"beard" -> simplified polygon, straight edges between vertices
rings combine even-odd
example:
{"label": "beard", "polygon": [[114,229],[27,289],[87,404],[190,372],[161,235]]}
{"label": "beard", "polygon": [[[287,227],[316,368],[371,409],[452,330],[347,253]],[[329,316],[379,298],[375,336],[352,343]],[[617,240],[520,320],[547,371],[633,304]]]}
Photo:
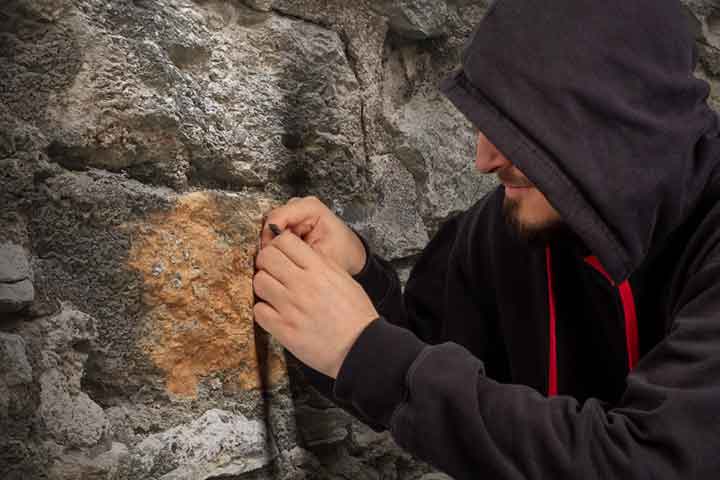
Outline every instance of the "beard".
{"label": "beard", "polygon": [[519,204],[516,200],[505,197],[503,203],[503,212],[505,220],[516,238],[530,247],[542,247],[559,239],[573,236],[573,233],[566,223],[560,219],[556,219],[548,220],[542,223],[534,224],[529,224],[521,222],[518,216]]}

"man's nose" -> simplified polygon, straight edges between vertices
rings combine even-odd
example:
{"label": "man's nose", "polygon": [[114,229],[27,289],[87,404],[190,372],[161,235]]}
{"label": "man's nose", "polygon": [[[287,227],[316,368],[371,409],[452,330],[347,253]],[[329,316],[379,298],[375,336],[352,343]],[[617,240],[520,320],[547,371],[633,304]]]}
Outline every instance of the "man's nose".
{"label": "man's nose", "polygon": [[482,132],[479,132],[477,139],[476,157],[475,164],[476,168],[482,173],[492,173],[501,168],[510,165],[509,161],[485,136]]}

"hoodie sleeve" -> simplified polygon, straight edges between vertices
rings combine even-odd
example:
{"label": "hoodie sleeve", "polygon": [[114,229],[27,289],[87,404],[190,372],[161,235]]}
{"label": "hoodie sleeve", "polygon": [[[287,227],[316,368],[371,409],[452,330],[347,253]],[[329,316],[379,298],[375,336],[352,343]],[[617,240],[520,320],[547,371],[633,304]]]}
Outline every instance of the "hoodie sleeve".
{"label": "hoodie sleeve", "polygon": [[[353,346],[333,386],[336,396],[354,405],[359,411],[388,427],[400,446],[459,480],[482,477],[504,479],[545,478],[715,478],[720,470],[720,326],[720,259],[689,278],[676,308],[672,327],[667,337],[643,357],[627,378],[627,387],[619,403],[613,406],[592,398],[581,404],[570,396],[546,397],[526,386],[499,383],[486,376],[482,361],[458,344],[446,342],[431,346],[379,319],[368,327]],[[375,387],[391,379],[403,383],[385,392]],[[392,356],[383,355],[392,348]]]}
{"label": "hoodie sleeve", "polygon": [[[366,265],[355,277],[371,299],[380,316],[360,335],[380,353],[369,360],[365,354],[358,355],[362,363],[356,367],[346,366],[345,370],[351,369],[355,372],[378,370],[386,374],[373,379],[374,391],[384,392],[383,399],[368,400],[379,404],[368,412],[357,408],[355,400],[344,394],[340,397],[336,396],[335,380],[301,364],[301,368],[308,382],[324,395],[377,431],[387,430],[387,419],[381,420],[383,414],[377,413],[388,405],[395,405],[403,395],[404,373],[426,345],[440,343],[446,334],[442,319],[457,314],[477,317],[479,342],[474,342],[480,356],[486,348],[489,352],[498,342],[494,341],[494,309],[489,301],[479,306],[478,294],[468,277],[468,260],[466,249],[468,238],[491,195],[487,194],[473,207],[447,220],[433,237],[412,269],[404,293],[396,272],[391,263],[374,254],[365,239],[358,234],[367,252]],[[394,359],[395,372],[385,368],[389,356]],[[491,298],[486,285],[485,290]],[[471,295],[469,289],[475,290]]]}

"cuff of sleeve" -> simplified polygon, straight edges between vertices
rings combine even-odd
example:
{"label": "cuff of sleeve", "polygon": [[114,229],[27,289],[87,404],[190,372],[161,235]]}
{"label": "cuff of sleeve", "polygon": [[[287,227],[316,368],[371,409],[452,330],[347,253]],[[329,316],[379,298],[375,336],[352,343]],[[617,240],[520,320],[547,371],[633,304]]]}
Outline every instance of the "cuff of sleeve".
{"label": "cuff of sleeve", "polygon": [[365,238],[354,229],[352,229],[362,242],[366,252],[366,260],[362,270],[356,274],[352,276],[363,288],[376,305],[381,305],[392,285],[392,283],[388,277],[383,267],[372,252]]}
{"label": "cuff of sleeve", "polygon": [[368,325],[362,332],[349,351],[338,373],[334,387],[334,394],[338,399],[347,402],[369,419],[388,428],[394,411],[401,402],[405,401],[407,396],[406,375],[410,366],[426,345],[409,330],[393,325],[380,316]]}

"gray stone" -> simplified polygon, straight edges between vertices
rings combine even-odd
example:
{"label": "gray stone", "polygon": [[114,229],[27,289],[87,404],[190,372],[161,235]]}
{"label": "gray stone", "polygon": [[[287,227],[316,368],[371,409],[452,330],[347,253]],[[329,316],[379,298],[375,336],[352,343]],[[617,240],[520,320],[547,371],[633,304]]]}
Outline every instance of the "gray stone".
{"label": "gray stone", "polygon": [[50,477],[54,480],[101,479],[112,479],[116,473],[119,464],[129,453],[127,446],[121,443],[113,442],[108,450],[95,455],[89,455],[77,450],[70,450],[68,453],[60,452],[50,468]]}
{"label": "gray stone", "polygon": [[93,447],[109,432],[109,424],[101,407],[90,398],[82,389],[81,381],[88,355],[84,350],[97,336],[95,321],[92,317],[74,309],[66,303],[59,313],[23,326],[21,333],[33,354],[32,358],[35,374],[40,388],[39,405],[36,414],[48,433],[56,443],[69,447]]}
{"label": "gray stone", "polygon": [[35,293],[33,285],[31,281],[26,279],[15,283],[0,283],[0,312],[17,312],[32,304],[35,297]]}
{"label": "gray stone", "polygon": [[42,373],[39,381],[41,389],[40,399],[41,403],[37,413],[39,418],[43,421],[46,428],[55,441],[69,447],[91,447],[97,444],[109,430],[109,424],[101,407],[91,400],[87,394],[78,390],[77,386],[71,385],[68,378],[57,369],[51,369]]}
{"label": "gray stone", "polygon": [[453,7],[443,0],[375,0],[370,3],[373,8],[383,15],[388,17],[391,29],[404,36],[413,39],[425,39],[449,34],[448,18]]}
{"label": "gray stone", "polygon": [[375,253],[390,259],[407,257],[420,252],[429,241],[426,229],[417,209],[419,199],[417,193],[415,180],[408,170],[392,155],[370,157],[370,172],[377,194],[377,200],[368,219],[354,225],[358,230],[366,235]]}
{"label": "gray stone", "polygon": [[199,418],[189,424],[179,426],[158,434],[151,435],[134,447],[119,469],[118,479],[157,478],[164,480],[204,480],[212,477],[238,475],[256,470],[270,463],[278,452],[272,439],[261,422],[248,420],[245,416],[216,409],[208,411]]}
{"label": "gray stone", "polygon": [[24,340],[18,335],[0,332],[0,421],[8,416],[11,404],[27,402],[27,398],[20,398],[26,393],[22,388],[18,388],[26,385],[32,382],[32,368],[27,358]]}
{"label": "gray stone", "polygon": [[52,22],[56,21],[64,15],[69,8],[68,2],[61,0],[34,0],[31,5],[32,10],[34,14],[46,21]]}
{"label": "gray stone", "polygon": [[395,148],[395,154],[401,162],[417,179],[420,199],[420,213],[430,231],[434,232],[440,223],[454,213],[466,209],[497,184],[496,178],[482,175],[474,168],[474,131],[471,124],[460,113],[438,94],[431,95],[417,95],[399,109],[392,118],[402,135]]}
{"label": "gray stone", "polygon": [[40,365],[47,370],[55,368],[65,373],[73,387],[79,389],[82,372],[83,364],[87,357],[87,353],[76,347],[95,340],[98,335],[96,324],[96,319],[74,308],[69,304],[63,304],[61,309],[57,314],[39,321],[34,326],[42,330],[42,337],[33,339],[41,341],[43,353]]}
{"label": "gray stone", "polygon": [[[92,2],[57,23],[72,28],[83,55],[70,88],[61,96],[51,96],[46,109],[51,159],[72,170],[94,167],[127,174],[142,181],[182,189],[190,185],[263,188],[270,183],[288,195],[312,191],[329,199],[348,202],[359,195],[365,181],[360,99],[357,94],[358,81],[344,53],[344,44],[336,32],[308,22],[268,12],[259,12],[233,2],[182,2]],[[268,3],[254,1],[254,7],[268,9]]]}
{"label": "gray stone", "polygon": [[353,441],[359,448],[366,448],[372,445],[387,441],[390,439],[390,433],[386,431],[384,432],[377,432],[361,422],[353,422],[351,426],[351,433]]}
{"label": "gray stone", "polygon": [[296,407],[296,418],[300,434],[304,445],[312,447],[323,444],[330,444],[342,441],[348,436],[348,428],[353,418],[343,410],[339,408],[331,408],[322,410],[302,405]]}
{"label": "gray stone", "polygon": [[11,387],[31,382],[32,380],[32,368],[26,356],[25,342],[21,336],[14,334],[0,332],[0,383],[4,383],[6,386]]}
{"label": "gray stone", "polygon": [[272,8],[272,0],[242,0],[246,5],[254,9],[265,12],[269,12]]}
{"label": "gray stone", "polygon": [[20,245],[9,243],[2,243],[0,246],[0,283],[12,283],[27,279],[31,277],[30,267],[25,250]]}
{"label": "gray stone", "polygon": [[304,467],[317,468],[319,465],[317,458],[309,451],[298,446],[296,446],[289,450],[282,453],[283,455],[294,467]]}

